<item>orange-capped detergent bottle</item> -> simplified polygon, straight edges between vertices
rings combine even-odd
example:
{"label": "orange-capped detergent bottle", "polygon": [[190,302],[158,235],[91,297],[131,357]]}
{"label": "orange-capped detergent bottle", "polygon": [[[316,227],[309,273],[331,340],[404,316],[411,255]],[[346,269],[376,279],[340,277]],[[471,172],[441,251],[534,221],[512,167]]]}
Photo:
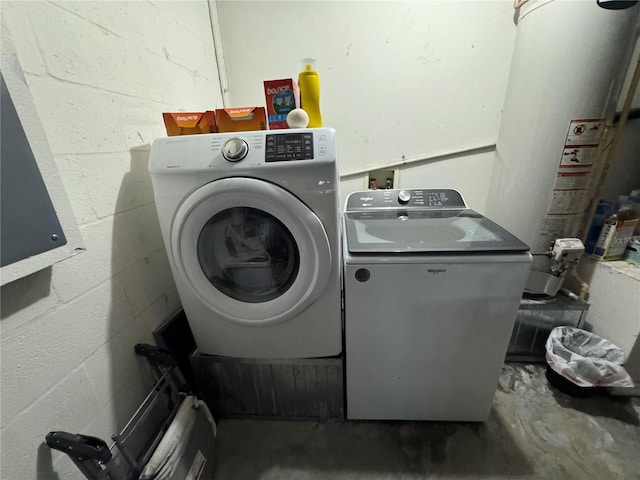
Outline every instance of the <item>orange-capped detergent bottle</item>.
{"label": "orange-capped detergent bottle", "polygon": [[301,60],[301,70],[298,77],[298,84],[300,91],[300,99],[301,107],[308,115],[309,119],[308,128],[317,128],[322,127],[322,118],[320,110],[320,82],[317,70],[317,62],[315,58],[305,58]]}

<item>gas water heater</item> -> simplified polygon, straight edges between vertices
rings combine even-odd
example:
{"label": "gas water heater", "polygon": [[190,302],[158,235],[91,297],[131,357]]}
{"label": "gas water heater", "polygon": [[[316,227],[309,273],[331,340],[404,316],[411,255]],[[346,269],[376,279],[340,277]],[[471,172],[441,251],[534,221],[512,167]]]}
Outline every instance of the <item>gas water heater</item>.
{"label": "gas water heater", "polygon": [[518,14],[516,40],[497,144],[489,198],[486,215],[509,230],[529,245],[534,257],[525,292],[554,295],[560,286],[566,269],[559,264],[565,257],[552,254],[558,247],[556,240],[577,235],[589,202],[598,168],[596,160],[607,122],[612,119],[621,87],[636,38],[640,6],[635,2],[531,0],[522,2]]}

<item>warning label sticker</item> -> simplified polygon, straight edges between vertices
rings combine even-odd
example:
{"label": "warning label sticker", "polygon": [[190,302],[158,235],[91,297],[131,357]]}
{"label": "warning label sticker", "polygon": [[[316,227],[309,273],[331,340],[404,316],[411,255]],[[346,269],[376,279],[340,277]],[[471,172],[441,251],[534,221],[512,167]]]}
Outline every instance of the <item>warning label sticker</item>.
{"label": "warning label sticker", "polygon": [[585,190],[554,190],[553,195],[552,203],[548,213],[551,214],[574,214],[581,213],[585,208],[588,201],[588,192]]}
{"label": "warning label sticker", "polygon": [[564,148],[560,165],[561,168],[573,168],[593,165],[595,161],[596,155],[598,148],[597,146],[578,146],[576,147],[566,147]]}
{"label": "warning label sticker", "polygon": [[546,215],[541,226],[540,235],[555,238],[570,237],[574,237],[576,234],[578,223],[580,219],[580,215]]}
{"label": "warning label sticker", "polygon": [[539,233],[542,238],[549,239],[575,235],[580,223],[581,215],[588,204],[593,174],[597,160],[598,147],[604,135],[606,124],[605,119],[576,119],[570,121],[565,142],[557,169],[550,205]]}
{"label": "warning label sticker", "polygon": [[589,119],[587,120],[573,120],[571,121],[565,144],[568,146],[585,145],[597,146],[601,139],[605,129],[605,119]]}
{"label": "warning label sticker", "polygon": [[587,189],[589,186],[591,175],[590,177],[590,171],[572,172],[558,172],[554,186],[554,190],[564,190]]}

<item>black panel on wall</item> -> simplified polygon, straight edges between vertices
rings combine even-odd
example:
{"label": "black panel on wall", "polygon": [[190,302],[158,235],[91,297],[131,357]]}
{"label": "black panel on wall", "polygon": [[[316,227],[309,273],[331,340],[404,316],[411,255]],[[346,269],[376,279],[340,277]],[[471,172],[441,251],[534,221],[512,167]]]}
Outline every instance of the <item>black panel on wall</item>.
{"label": "black panel on wall", "polygon": [[0,266],[8,265],[18,261],[65,245],[67,241],[46,188],[18,115],[3,78],[0,73],[1,104],[0,129]]}

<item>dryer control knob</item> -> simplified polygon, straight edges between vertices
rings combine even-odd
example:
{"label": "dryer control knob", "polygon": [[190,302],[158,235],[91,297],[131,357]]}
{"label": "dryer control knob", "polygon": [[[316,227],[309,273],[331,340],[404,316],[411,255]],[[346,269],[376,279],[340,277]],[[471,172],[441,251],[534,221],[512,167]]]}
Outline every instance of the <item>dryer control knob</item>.
{"label": "dryer control knob", "polygon": [[242,160],[248,154],[249,148],[246,142],[240,138],[236,137],[230,139],[226,141],[222,148],[222,154],[224,158],[228,161],[232,162],[236,162]]}
{"label": "dryer control knob", "polygon": [[407,204],[411,197],[410,191],[403,190],[398,193],[398,199],[399,203],[403,204]]}

